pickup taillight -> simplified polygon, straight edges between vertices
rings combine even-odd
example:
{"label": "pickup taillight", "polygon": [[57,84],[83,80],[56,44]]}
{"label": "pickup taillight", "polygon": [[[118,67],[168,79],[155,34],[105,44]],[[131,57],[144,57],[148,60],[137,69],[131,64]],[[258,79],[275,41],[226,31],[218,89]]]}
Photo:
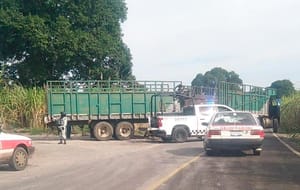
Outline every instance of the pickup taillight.
{"label": "pickup taillight", "polygon": [[162,127],[162,122],[163,118],[157,118],[157,126],[158,128]]}
{"label": "pickup taillight", "polygon": [[251,130],[251,135],[258,135],[261,137],[259,138],[264,138],[265,135],[263,130]]}

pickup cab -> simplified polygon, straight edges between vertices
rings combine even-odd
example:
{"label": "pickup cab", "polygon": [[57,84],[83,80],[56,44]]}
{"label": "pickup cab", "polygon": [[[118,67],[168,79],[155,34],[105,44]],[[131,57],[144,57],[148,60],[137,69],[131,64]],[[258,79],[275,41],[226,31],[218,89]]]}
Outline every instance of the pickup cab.
{"label": "pickup cab", "polygon": [[202,139],[206,133],[207,129],[207,126],[201,124],[205,122],[209,122],[214,113],[218,112],[231,111],[235,111],[230,107],[225,105],[217,104],[198,104],[200,105],[195,105],[183,107],[182,112],[170,113],[159,113],[154,116],[150,118],[150,127],[148,130],[149,136],[161,137],[165,141],[171,140],[175,142],[183,142],[187,141],[188,137],[198,137]]}

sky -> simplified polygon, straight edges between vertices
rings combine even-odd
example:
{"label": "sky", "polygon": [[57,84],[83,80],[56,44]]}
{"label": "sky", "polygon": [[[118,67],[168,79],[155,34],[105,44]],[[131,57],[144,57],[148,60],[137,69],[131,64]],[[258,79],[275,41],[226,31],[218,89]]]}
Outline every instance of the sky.
{"label": "sky", "polygon": [[218,67],[237,73],[245,84],[266,87],[271,85],[273,81],[288,79],[293,83],[295,88],[300,89],[300,0],[294,0],[183,0],[125,0],[128,9],[127,20],[122,24],[123,40],[130,49],[132,55],[133,73],[137,80],[161,80],[165,81],[178,80],[189,86],[198,73],[204,74],[213,68]]}

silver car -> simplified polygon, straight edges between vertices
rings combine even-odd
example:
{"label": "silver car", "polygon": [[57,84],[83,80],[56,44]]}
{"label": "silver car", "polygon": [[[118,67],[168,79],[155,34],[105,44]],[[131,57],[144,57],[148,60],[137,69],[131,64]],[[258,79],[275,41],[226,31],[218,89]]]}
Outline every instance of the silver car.
{"label": "silver car", "polygon": [[263,128],[258,120],[249,112],[245,112],[235,111],[233,112],[219,112],[213,115],[209,123],[205,123],[208,125],[207,132],[204,138],[204,148],[208,156],[214,151],[221,150],[253,150],[254,155],[260,155],[265,134]]}

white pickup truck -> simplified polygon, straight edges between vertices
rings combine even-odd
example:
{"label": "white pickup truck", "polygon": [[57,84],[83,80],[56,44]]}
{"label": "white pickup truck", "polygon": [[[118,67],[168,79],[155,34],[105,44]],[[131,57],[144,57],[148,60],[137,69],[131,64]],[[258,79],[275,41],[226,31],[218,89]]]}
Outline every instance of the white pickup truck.
{"label": "white pickup truck", "polygon": [[209,122],[212,116],[215,112],[226,111],[234,111],[233,109],[225,105],[217,104],[200,104],[198,105],[188,106],[183,108],[182,112],[172,113],[157,114],[151,118],[151,125],[148,131],[150,136],[161,137],[164,141],[171,140],[175,142],[183,142],[187,141],[188,137],[197,137],[202,138],[206,132],[207,126],[202,125],[203,122]]}

